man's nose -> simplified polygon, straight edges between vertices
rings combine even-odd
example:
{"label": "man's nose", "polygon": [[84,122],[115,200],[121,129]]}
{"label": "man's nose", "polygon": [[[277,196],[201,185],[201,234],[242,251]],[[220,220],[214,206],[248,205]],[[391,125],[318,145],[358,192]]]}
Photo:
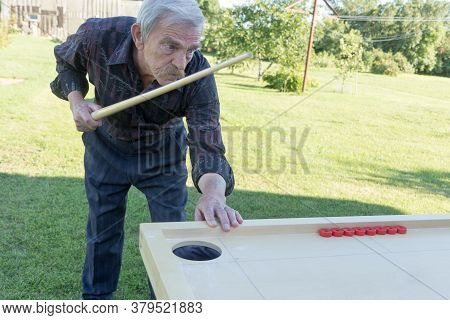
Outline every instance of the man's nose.
{"label": "man's nose", "polygon": [[180,71],[184,71],[186,67],[187,63],[186,54],[182,51],[178,52],[177,52],[173,60],[173,65]]}

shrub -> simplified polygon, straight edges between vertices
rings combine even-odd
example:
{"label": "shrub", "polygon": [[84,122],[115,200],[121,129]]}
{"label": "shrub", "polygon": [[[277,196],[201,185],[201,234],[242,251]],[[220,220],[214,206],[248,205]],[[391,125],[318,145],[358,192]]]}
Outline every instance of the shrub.
{"label": "shrub", "polygon": [[409,73],[414,73],[415,70],[411,63],[409,63],[406,57],[399,52],[392,54],[392,52],[384,52],[379,49],[373,49],[370,55],[372,60],[371,68],[371,72],[379,74],[383,74],[393,76],[397,76],[400,72]]}
{"label": "shrub", "polygon": [[398,65],[394,60],[392,53],[386,53],[378,49],[373,49],[373,61],[371,69],[371,72],[378,74],[382,74],[392,76],[397,76],[400,71]]}
{"label": "shrub", "polygon": [[268,83],[267,87],[277,89],[283,92],[300,92],[302,84],[302,79],[300,74],[291,70],[283,68],[276,71],[267,73],[263,76],[263,80]]}
{"label": "shrub", "polygon": [[431,74],[444,76],[446,77],[450,77],[450,46],[449,44],[446,52],[446,48],[440,49],[440,52],[438,52],[436,65],[435,66],[431,73]]}
{"label": "shrub", "polygon": [[[303,73],[295,70],[291,68],[282,67],[280,69],[266,73],[262,79],[268,83],[267,87],[272,88],[279,90],[283,92],[295,92],[300,93],[302,88],[303,80]],[[318,82],[312,79],[307,82],[307,88],[314,87],[318,86]]]}
{"label": "shrub", "polygon": [[406,73],[414,73],[415,71],[414,67],[410,64],[405,56],[404,56],[399,52],[398,52],[393,55],[393,59],[397,64],[400,71]]}

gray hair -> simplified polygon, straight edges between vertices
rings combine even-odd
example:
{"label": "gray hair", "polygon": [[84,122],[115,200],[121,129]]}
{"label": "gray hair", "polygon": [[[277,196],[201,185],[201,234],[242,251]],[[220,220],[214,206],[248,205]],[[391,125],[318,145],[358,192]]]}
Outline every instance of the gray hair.
{"label": "gray hair", "polygon": [[198,28],[202,33],[205,19],[199,6],[196,0],[144,0],[137,15],[137,21],[141,26],[141,30],[142,40],[145,41],[152,30],[159,21],[163,19],[170,24],[181,23],[191,24],[194,28]]}

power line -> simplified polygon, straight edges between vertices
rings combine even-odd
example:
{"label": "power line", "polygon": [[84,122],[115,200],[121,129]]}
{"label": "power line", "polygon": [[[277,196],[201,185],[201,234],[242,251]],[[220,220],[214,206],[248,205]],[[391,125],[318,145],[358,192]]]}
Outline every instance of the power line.
{"label": "power line", "polygon": [[405,39],[413,37],[418,33],[409,33],[407,34],[400,34],[392,36],[383,37],[374,39],[363,39],[366,41],[374,43],[383,42],[393,41]]}
{"label": "power line", "polygon": [[435,17],[412,17],[390,16],[338,16],[338,20],[351,21],[360,21],[362,22],[366,21],[383,22],[387,21],[388,22],[398,22],[396,21],[405,22],[450,22],[450,17],[441,18]]}
{"label": "power line", "polygon": [[323,0],[326,5],[333,13],[336,17],[339,17],[339,15],[335,9],[329,4],[327,0]]}
{"label": "power line", "polygon": [[[364,41],[373,43],[384,42],[395,41],[409,38],[417,35],[419,33],[417,32],[412,32],[408,33],[402,33],[390,35],[382,36],[380,36],[376,38],[367,37],[363,38]],[[334,31],[333,29],[323,24],[322,23],[322,27],[325,32],[329,32]],[[450,28],[447,28],[446,31],[450,31]]]}

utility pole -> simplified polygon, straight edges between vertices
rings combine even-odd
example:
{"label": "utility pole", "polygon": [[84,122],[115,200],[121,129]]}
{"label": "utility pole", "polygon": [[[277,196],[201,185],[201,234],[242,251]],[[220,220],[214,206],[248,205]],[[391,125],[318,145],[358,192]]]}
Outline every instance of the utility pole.
{"label": "utility pole", "polygon": [[312,19],[310,31],[308,48],[307,53],[305,64],[303,81],[302,88],[302,93],[305,92],[306,85],[307,79],[308,69],[310,62],[310,58],[312,50],[313,41],[314,39],[315,23],[317,12],[317,0],[314,0],[314,5]]}
{"label": "utility pole", "polygon": [[[302,93],[305,92],[306,87],[308,70],[311,58],[312,47],[313,45],[315,28],[315,24],[317,13],[317,4],[318,0],[314,0],[312,18],[307,53],[305,64],[303,80],[302,89]],[[301,0],[295,2],[284,9],[287,11],[298,13],[307,14],[304,10],[296,9],[295,6],[301,2]],[[334,9],[328,2],[327,0],[323,0],[328,8],[333,12],[333,15],[339,18],[338,13]]]}

